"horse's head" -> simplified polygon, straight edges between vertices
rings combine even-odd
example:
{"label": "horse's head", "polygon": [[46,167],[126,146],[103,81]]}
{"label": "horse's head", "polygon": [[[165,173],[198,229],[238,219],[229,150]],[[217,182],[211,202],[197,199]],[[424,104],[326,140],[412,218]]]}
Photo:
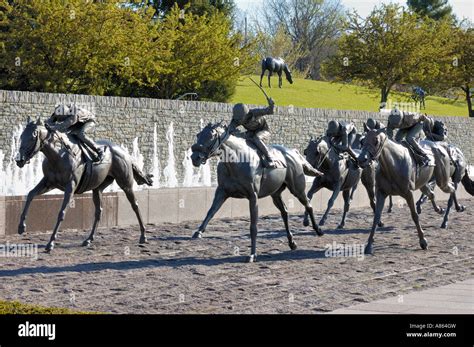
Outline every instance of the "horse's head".
{"label": "horse's head", "polygon": [[365,135],[363,143],[361,152],[358,158],[359,165],[362,167],[366,167],[373,161],[377,160],[381,153],[384,145],[387,139],[386,128],[375,130],[369,130]]}
{"label": "horse's head", "polygon": [[314,167],[320,166],[320,162],[323,157],[328,153],[329,149],[329,144],[324,136],[322,136],[316,139],[311,138],[306,149],[304,150],[304,154],[308,162]]}
{"label": "horse's head", "polygon": [[294,84],[293,83],[291,72],[287,64],[284,65],[284,70],[286,78],[290,84]]}
{"label": "horse's head", "polygon": [[218,151],[220,146],[224,141],[223,134],[227,132],[227,126],[221,122],[213,124],[210,123],[205,127],[197,134],[197,140],[195,144],[191,146],[192,152],[191,159],[194,166],[198,167],[202,164],[205,164],[208,159],[216,155]]}
{"label": "horse's head", "polygon": [[18,167],[22,168],[26,164],[40,151],[41,147],[42,139],[46,130],[40,118],[33,122],[30,118],[28,118],[26,127],[22,133],[20,139],[20,146],[19,151],[15,160]]}

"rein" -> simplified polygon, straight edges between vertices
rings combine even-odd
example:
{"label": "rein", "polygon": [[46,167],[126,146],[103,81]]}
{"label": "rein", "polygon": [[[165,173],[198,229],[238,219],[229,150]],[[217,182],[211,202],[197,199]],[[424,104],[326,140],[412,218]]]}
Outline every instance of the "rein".
{"label": "rein", "polygon": [[319,170],[321,166],[327,158],[329,154],[329,153],[333,147],[331,145],[328,150],[325,154],[318,162],[317,166],[315,167],[318,171]]}

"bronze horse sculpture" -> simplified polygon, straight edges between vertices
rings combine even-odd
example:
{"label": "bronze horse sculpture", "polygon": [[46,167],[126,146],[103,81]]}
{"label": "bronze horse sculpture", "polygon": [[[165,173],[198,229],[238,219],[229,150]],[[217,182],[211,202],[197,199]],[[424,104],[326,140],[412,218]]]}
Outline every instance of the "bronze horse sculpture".
{"label": "bronze horse sculpture", "polygon": [[64,199],[50,240],[46,247],[46,251],[50,252],[54,247],[56,236],[74,194],[80,194],[87,191],[93,190],[93,200],[95,207],[95,218],[91,232],[87,239],[83,242],[83,246],[88,246],[94,240],[94,235],[101,218],[101,195],[104,189],[115,181],[125,193],[137,217],[141,229],[140,243],[146,243],[145,229],[133,190],[133,183],[152,185],[152,176],[143,174],[133,162],[129,154],[119,146],[107,141],[96,141],[99,145],[105,147],[105,157],[100,163],[93,163],[85,158],[80,147],[79,141],[73,136],[64,134],[51,130],[39,119],[35,122],[29,119],[20,139],[20,147],[16,162],[20,168],[27,164],[40,150],[45,156],[42,167],[44,176],[41,180],[28,194],[24,208],[19,222],[18,233],[23,234],[26,229],[26,219],[29,207],[34,197],[45,193],[55,188],[64,191]]}
{"label": "bronze horse sculpture", "polygon": [[[363,169],[356,166],[352,163],[348,156],[341,158],[339,154],[331,144],[330,139],[326,136],[322,136],[314,140],[311,138],[307,147],[304,152],[307,160],[312,166],[324,173],[323,176],[315,178],[312,185],[307,194],[308,199],[311,201],[313,195],[321,189],[326,188],[333,192],[328,202],[326,210],[319,223],[320,227],[325,224],[328,214],[341,190],[344,201],[344,207],[342,219],[337,228],[340,229],[344,228],[345,224],[346,215],[349,210],[351,200],[360,180],[366,189],[371,207],[375,212],[375,170],[373,165],[369,165]],[[308,215],[305,213],[303,224],[308,226]],[[383,222],[379,222],[379,226],[383,226]],[[356,153],[359,151],[354,149]]]}
{"label": "bronze horse sculpture", "polygon": [[247,261],[252,262],[256,261],[256,246],[258,211],[258,199],[268,196],[272,196],[273,202],[280,212],[284,222],[290,249],[295,250],[297,246],[289,229],[287,209],[280,194],[287,188],[303,204],[311,219],[313,228],[319,236],[323,235],[315,221],[312,208],[305,194],[305,174],[314,176],[320,174],[295,150],[276,145],[270,146],[274,152],[275,159],[285,164],[280,167],[272,168],[264,168],[260,157],[255,147],[243,138],[228,134],[228,127],[222,123],[208,124],[197,136],[197,141],[192,147],[192,153],[191,157],[193,165],[197,167],[203,164],[210,158],[218,155],[222,158],[217,167],[218,184],[212,205],[198,230],[193,234],[193,238],[201,238],[209,222],[228,197],[249,199],[250,218],[251,254]]}
{"label": "bronze horse sculpture", "polygon": [[282,73],[284,72],[287,80],[291,85],[293,82],[291,72],[288,66],[282,58],[276,58],[268,57],[262,60],[262,71],[260,81],[260,87],[262,87],[262,80],[266,70],[269,70],[268,77],[268,87],[272,88],[271,87],[271,77],[273,73],[277,73],[279,77],[279,88],[283,87],[282,86]]}
{"label": "bronze horse sculpture", "polygon": [[[441,213],[445,212],[441,228],[447,228],[449,219],[449,213],[454,203],[455,208],[457,212],[462,212],[465,210],[465,206],[459,204],[456,195],[456,190],[460,183],[462,183],[465,189],[470,195],[474,195],[474,191],[473,186],[467,171],[467,162],[463,153],[457,146],[441,142],[441,144],[445,146],[446,150],[450,152],[450,157],[455,164],[450,166],[450,176],[454,185],[455,191],[450,196],[446,210],[443,209],[438,206],[434,206],[435,210]],[[422,194],[420,198],[416,203],[417,213],[420,214],[422,210],[422,204],[428,199],[429,195]],[[431,188],[433,192],[436,182],[434,176],[427,185]]]}
{"label": "bronze horse sculpture", "polygon": [[443,147],[434,142],[424,140],[419,143],[425,150],[433,155],[435,162],[435,166],[418,166],[411,151],[405,146],[395,142],[388,138],[385,128],[377,130],[371,130],[367,132],[361,152],[358,158],[359,163],[363,168],[373,161],[378,161],[376,176],[376,208],[372,227],[365,250],[365,254],[372,254],[374,235],[381,217],[385,200],[388,195],[397,195],[403,197],[406,201],[417,229],[421,249],[427,250],[428,244],[423,232],[416,209],[413,194],[415,190],[419,189],[433,200],[434,198],[428,184],[433,176],[439,188],[446,193],[453,194],[455,190],[450,178],[451,165],[449,155]]}

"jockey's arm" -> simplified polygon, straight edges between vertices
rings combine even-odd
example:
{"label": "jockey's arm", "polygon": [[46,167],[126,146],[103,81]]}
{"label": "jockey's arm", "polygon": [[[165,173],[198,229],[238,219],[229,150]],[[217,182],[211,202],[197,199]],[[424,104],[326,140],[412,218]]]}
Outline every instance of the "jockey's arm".
{"label": "jockey's arm", "polygon": [[70,116],[64,120],[53,125],[49,125],[52,130],[56,130],[61,132],[65,132],[66,131],[72,126],[77,123],[78,118],[77,115],[72,115]]}
{"label": "jockey's arm", "polygon": [[228,132],[231,134],[235,132],[239,126],[241,124],[238,124],[233,118],[228,127]]}
{"label": "jockey's arm", "polygon": [[347,151],[349,147],[349,143],[348,136],[347,132],[343,132],[343,133],[340,138],[340,141],[332,141],[334,147],[339,151]]}
{"label": "jockey's arm", "polygon": [[274,102],[272,98],[269,98],[268,100],[269,106],[265,108],[258,108],[252,109],[248,112],[251,114],[256,118],[258,118],[266,115],[270,115],[274,114]]}

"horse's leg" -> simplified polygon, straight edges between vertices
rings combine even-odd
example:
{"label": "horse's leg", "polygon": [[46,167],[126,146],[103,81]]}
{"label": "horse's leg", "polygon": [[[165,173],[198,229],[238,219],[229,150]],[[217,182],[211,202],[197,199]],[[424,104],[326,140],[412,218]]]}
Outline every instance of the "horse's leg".
{"label": "horse's leg", "polygon": [[87,239],[83,241],[82,246],[89,246],[92,241],[93,241],[95,232],[99,223],[100,223],[102,212],[101,202],[101,198],[102,192],[114,181],[114,177],[108,176],[100,186],[93,191],[93,200],[95,208],[95,218],[91,232]]}
{"label": "horse's leg", "polygon": [[223,188],[219,187],[216,190],[213,202],[204,220],[199,227],[197,231],[193,234],[192,238],[201,238],[202,234],[205,230],[210,220],[214,217],[215,213],[219,210],[228,197]]}
{"label": "horse's leg", "polygon": [[147,240],[145,232],[146,232],[145,228],[139,208],[132,186],[128,187],[121,187],[125,193],[130,203],[132,208],[135,213],[139,223],[141,233],[139,241],[140,244],[143,244],[147,242]]}
{"label": "horse's leg", "polygon": [[54,242],[56,239],[56,235],[62,222],[64,219],[75,189],[75,185],[74,182],[70,182],[65,188],[63,202],[59,213],[58,218],[49,242],[48,243],[45,248],[46,252],[49,252],[54,249]]}
{"label": "horse's leg", "polygon": [[420,245],[422,249],[426,250],[428,246],[427,240],[424,238],[424,234],[420,224],[419,221],[419,217],[416,211],[416,209],[412,191],[410,191],[405,195],[407,196],[404,196],[410,209],[411,215],[414,222],[415,222],[418,234]]}
{"label": "horse's leg", "polygon": [[45,193],[51,190],[51,189],[48,185],[47,179],[44,176],[39,183],[28,193],[26,201],[21,215],[19,224],[18,228],[18,232],[19,234],[23,234],[24,233],[26,229],[26,225],[25,221],[28,213],[29,208],[33,199],[37,196]]}
{"label": "horse's leg", "polygon": [[341,185],[339,182],[336,187],[335,187],[331,196],[329,200],[328,201],[327,208],[319,223],[320,226],[323,226],[327,220],[328,214],[334,203],[339,193],[340,193]]}
{"label": "horse's leg", "polygon": [[284,222],[285,228],[287,235],[289,246],[291,250],[295,250],[297,247],[296,243],[293,240],[293,236],[289,228],[288,217],[288,213],[287,208],[284,203],[281,196],[281,193],[283,189],[282,189],[272,195],[273,202],[276,207],[280,210],[281,215]]}
{"label": "horse's leg", "polygon": [[[365,168],[361,176],[361,181],[365,188],[369,198],[369,203],[375,215],[376,204],[375,206],[375,176],[373,171],[367,172],[366,173]],[[382,227],[385,225],[384,224],[381,219],[378,224],[378,227]],[[391,208],[391,196],[389,196],[390,207],[388,208]],[[371,170],[373,170],[372,167]]]}
{"label": "horse's leg", "polygon": [[[305,194],[304,192],[304,188],[305,184],[303,183],[301,187],[296,186],[292,187],[293,186],[288,186],[288,187],[290,191],[300,202],[305,208],[305,213],[307,213],[310,217],[313,228],[319,237],[320,236],[324,235],[324,234],[318,226],[315,220],[313,209],[308,198]],[[318,187],[318,189],[316,190],[318,190],[322,187]]]}
{"label": "horse's leg", "polygon": [[426,184],[426,185],[420,188],[421,192],[427,196],[430,200],[432,204],[435,211],[440,214],[444,213],[444,209],[438,206],[435,199],[435,196],[432,189],[429,184]]}
{"label": "horse's leg", "polygon": [[391,213],[393,209],[393,202],[392,195],[389,195],[389,205],[387,211],[387,213]]}
{"label": "horse's leg", "polygon": [[419,199],[416,203],[416,207],[418,215],[419,214],[421,214],[422,210],[422,204],[425,203],[428,198],[428,196],[423,193],[422,193]]}
{"label": "horse's leg", "polygon": [[[429,197],[425,194],[423,192],[420,198],[417,202],[416,205],[418,215],[419,214],[421,214],[422,210],[421,204],[422,205],[428,198]],[[427,184],[432,192],[433,191],[435,187],[435,183],[436,185],[434,178],[427,183]]]}
{"label": "horse's leg", "polygon": [[376,200],[374,218],[372,227],[364,252],[366,254],[372,254],[373,252],[373,247],[374,235],[378,225],[381,219],[381,216],[383,211],[385,200],[387,196],[380,191],[381,190],[376,190]]}
{"label": "horse's leg", "polygon": [[454,201],[455,192],[452,194],[451,194],[449,199],[448,200],[447,206],[443,220],[442,225],[441,223],[441,228],[446,229],[448,225],[449,217],[449,213]]}
{"label": "horse's leg", "polygon": [[[314,194],[319,191],[322,187],[319,183],[319,182],[318,178],[315,178],[310,189],[309,190],[307,194],[308,201],[311,202],[311,200]],[[305,210],[303,224],[304,226],[308,226],[309,225],[309,221],[308,216],[310,215]]]}
{"label": "horse's leg", "polygon": [[282,72],[280,72],[278,73],[279,79],[279,88],[283,87],[282,86]]}
{"label": "horse's leg", "polygon": [[343,229],[345,225],[345,221],[347,212],[349,211],[350,203],[350,190],[345,190],[341,193],[343,194],[344,204],[344,209],[341,222],[340,223],[337,227],[337,229]]}
{"label": "horse's leg", "polygon": [[249,198],[250,220],[251,226],[250,224],[251,247],[251,253],[248,259],[248,262],[254,262],[257,260],[256,247],[257,230],[258,214],[258,198],[256,193],[253,193]]}
{"label": "horse's leg", "polygon": [[455,191],[453,195],[453,199],[456,211],[459,212],[464,212],[465,208],[465,206],[459,204],[457,198],[456,193],[458,185],[458,183],[454,183],[454,187]]}
{"label": "horse's leg", "polygon": [[86,246],[85,247],[90,245],[94,238],[94,234],[99,223],[101,218],[102,213],[101,200],[101,195],[102,191],[97,188],[93,190],[93,201],[95,208],[95,217],[92,229],[90,234],[87,239],[83,241],[82,246]]}
{"label": "horse's leg", "polygon": [[260,87],[262,87],[262,82],[265,72],[265,70],[262,66],[262,71],[260,79]]}
{"label": "horse's leg", "polygon": [[272,72],[273,71],[269,70],[268,79],[268,85],[270,89],[271,87],[271,80]]}
{"label": "horse's leg", "polygon": [[350,198],[351,202],[353,200],[353,196],[358,186],[357,182],[352,188],[350,192]]}

